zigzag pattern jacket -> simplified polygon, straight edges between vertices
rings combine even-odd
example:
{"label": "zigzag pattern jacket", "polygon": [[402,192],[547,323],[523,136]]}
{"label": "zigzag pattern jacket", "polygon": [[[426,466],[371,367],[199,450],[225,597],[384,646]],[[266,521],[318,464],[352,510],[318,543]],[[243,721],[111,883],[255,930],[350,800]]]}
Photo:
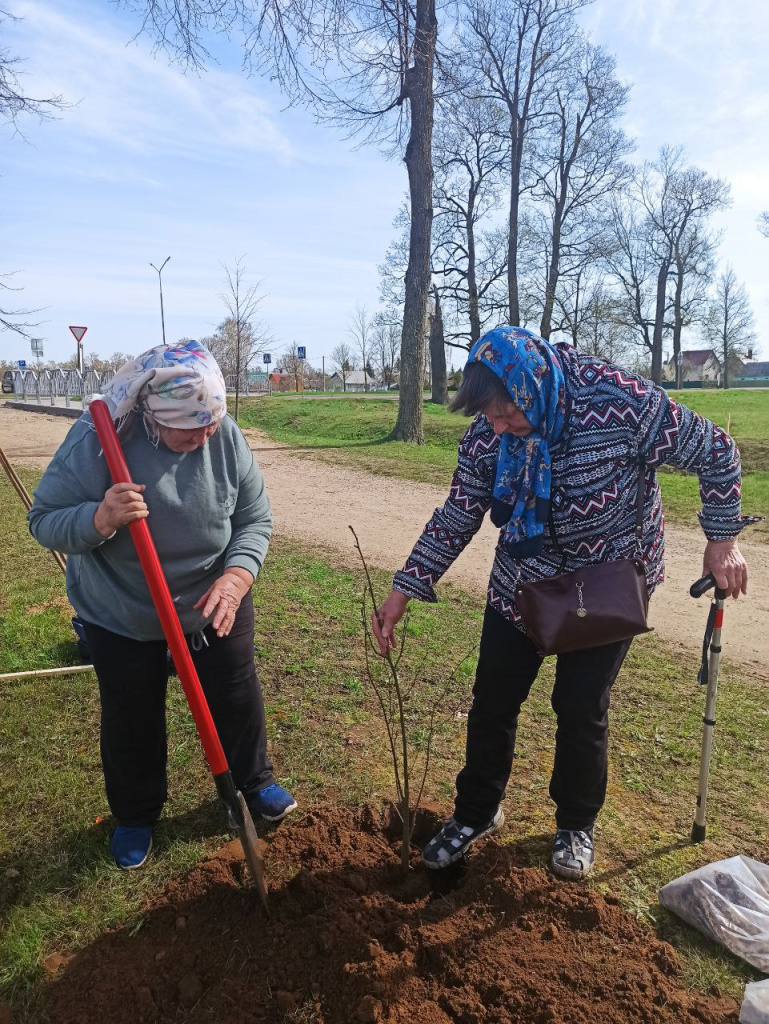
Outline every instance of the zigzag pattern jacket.
{"label": "zigzag pattern jacket", "polygon": [[[564,566],[547,530],[543,552],[535,557],[516,561],[498,544],[488,589],[488,603],[522,630],[523,626],[513,597],[517,583],[541,579],[593,563],[631,557],[635,549],[635,503],[642,463],[645,475],[643,556],[649,593],[664,579],[664,520],[656,468],[666,464],[698,473],[702,506],[699,519],[707,539],[722,540],[736,536],[751,519],[741,517],[741,471],[739,450],[730,436],[708,420],[670,399],[662,388],[637,375],[559,343],[566,384],[566,425],[561,439],[550,447],[552,462],[552,514],[557,538],[566,557]],[[499,440],[487,419],[478,415],[462,438],[448,499],[434,513],[393,584],[394,589],[421,601],[436,602],[435,585],[478,530],[492,500]]]}

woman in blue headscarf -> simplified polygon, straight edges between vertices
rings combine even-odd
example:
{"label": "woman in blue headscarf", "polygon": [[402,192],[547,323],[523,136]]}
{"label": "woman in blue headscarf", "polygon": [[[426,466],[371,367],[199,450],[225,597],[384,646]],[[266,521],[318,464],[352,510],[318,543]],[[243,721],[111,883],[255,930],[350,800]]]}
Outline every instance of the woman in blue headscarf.
{"label": "woman in blue headscarf", "polygon": [[[490,580],[472,705],[468,717],[466,763],[457,778],[456,811],[424,849],[423,860],[428,868],[443,868],[460,859],[473,842],[497,830],[505,820],[501,806],[512,765],[518,716],[543,660],[526,634],[515,600],[516,586],[595,563],[631,557],[635,550],[636,496],[644,473],[643,557],[649,594],[663,578],[663,518],[655,467],[667,463],[699,473],[703,503],[700,520],[706,539],[704,566],[733,597],[746,592],[747,570],[735,538],[749,520],[740,515],[740,457],[734,442],[720,428],[671,400],[663,389],[634,374],[563,344],[551,344],[524,328],[500,327],[489,332],[471,347],[461,386],[450,407],[476,417],[461,441],[449,498],[429,521],[402,570],[396,574],[389,597],[371,618],[383,656],[395,643],[395,628],[411,598],[436,602],[435,584],[479,529],[487,510],[500,535]],[[594,860],[593,826],[606,794],[609,694],[630,645],[630,640],[558,655],[552,701],[558,724],[550,795],[556,806],[556,829],[550,867],[560,877],[578,879],[588,875]]]}

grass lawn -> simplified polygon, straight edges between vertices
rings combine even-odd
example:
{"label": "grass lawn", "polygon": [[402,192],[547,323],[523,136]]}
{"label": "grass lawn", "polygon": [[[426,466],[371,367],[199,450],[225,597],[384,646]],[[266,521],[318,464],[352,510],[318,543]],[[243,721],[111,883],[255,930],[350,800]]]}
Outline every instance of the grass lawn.
{"label": "grass lawn", "polygon": [[[469,421],[429,402],[425,403],[425,445],[417,446],[387,441],[398,411],[391,400],[348,397],[321,400],[273,397],[244,401],[240,418],[241,426],[258,428],[277,441],[312,450],[313,456],[337,464],[351,465],[374,473],[447,486],[456,461],[457,444]],[[752,514],[769,514],[769,390],[753,391],[736,389],[727,391],[693,391],[671,392],[678,400],[730,430],[740,446],[743,462],[743,511]],[[671,520],[695,525],[700,496],[695,475],[667,469],[660,474],[666,513]],[[749,537],[769,542],[769,524],[765,523],[751,529]]]}
{"label": "grass lawn", "polygon": [[[0,989],[0,997],[12,998],[17,1022],[34,1020],[45,958],[87,945],[103,928],[124,923],[140,928],[143,898],[223,841],[226,830],[177,681],[170,681],[170,799],[157,833],[157,854],[145,871],[127,874],[113,870],[106,849],[111,828],[99,767],[97,688],[92,674],[64,678],[0,683]],[[657,886],[702,863],[741,852],[765,859],[769,830],[767,690],[724,670],[713,766],[708,843],[696,848],[688,844],[696,793],[703,692],[696,687],[694,663],[648,636],[635,644],[615,691],[609,795],[598,831],[600,866],[591,885],[617,894],[632,913],[651,924],[681,952],[690,986],[740,996],[753,971],[658,908]],[[274,544],[257,588],[257,660],[265,690],[270,744],[280,782],[295,791],[301,803],[381,801],[392,794],[382,728],[364,671],[359,618],[362,573],[334,568],[325,552],[282,541]],[[35,547],[27,532],[20,502],[4,480],[0,484],[0,532],[4,585],[0,602],[0,672],[75,663],[76,653],[60,571],[47,553]],[[549,701],[552,666],[547,666],[522,715],[519,750],[506,804],[506,836],[523,864],[546,865],[553,825],[547,787],[552,760],[554,722]],[[402,665],[424,679],[413,699],[472,651],[480,633],[481,602],[445,585],[440,606],[416,606],[409,625],[410,652]],[[465,719],[454,711],[469,706],[473,667],[472,656],[458,673],[437,736],[427,794],[450,807],[454,775],[463,761]],[[374,572],[375,583],[383,594],[389,579]],[[32,473],[21,471],[28,488],[34,485]]]}

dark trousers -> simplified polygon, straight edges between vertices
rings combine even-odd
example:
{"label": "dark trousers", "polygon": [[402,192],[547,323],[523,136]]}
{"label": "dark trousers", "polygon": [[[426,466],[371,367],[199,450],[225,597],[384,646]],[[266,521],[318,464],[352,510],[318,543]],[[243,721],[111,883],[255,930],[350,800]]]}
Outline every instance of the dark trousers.
{"label": "dark trousers", "polygon": [[[467,729],[466,764],[458,776],[455,816],[462,824],[478,827],[489,821],[504,796],[514,755],[518,715],[543,662],[531,640],[491,607],[486,606],[477,671]],[[557,656],[555,683],[551,700],[557,719],[555,758],[549,793],[556,806],[556,827],[575,830],[591,828],[606,796],[608,751],[608,719],[610,689],[619,672],[630,645],[630,640]]]}
{"label": "dark trousers", "polygon": [[[123,826],[150,826],[158,819],[167,796],[166,692],[168,676],[166,641],[143,642],[127,638],[87,622],[84,626],[99,684],[101,704],[101,754],[108,802],[116,820]],[[264,705],[254,663],[253,647],[254,615],[250,592],[242,601],[229,636],[220,639],[209,625],[204,632],[209,645],[190,651],[235,782],[247,799],[274,781],[271,763],[267,755]]]}

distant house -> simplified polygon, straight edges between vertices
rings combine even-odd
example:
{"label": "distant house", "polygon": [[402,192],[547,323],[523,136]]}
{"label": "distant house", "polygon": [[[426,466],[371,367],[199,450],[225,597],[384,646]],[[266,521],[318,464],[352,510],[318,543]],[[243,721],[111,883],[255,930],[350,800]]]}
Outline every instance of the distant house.
{"label": "distant house", "polygon": [[[711,348],[702,350],[691,350],[682,352],[681,378],[683,383],[694,382],[718,384],[720,380],[722,371],[722,365],[715,352]],[[669,380],[676,380],[676,369],[675,358],[671,357],[665,365],[665,377]]]}
{"label": "distant house", "polygon": [[330,388],[333,391],[362,392],[366,390],[372,390],[375,386],[375,380],[371,375],[364,371],[355,370],[347,373],[344,381],[341,374],[336,372],[329,378]]}
{"label": "distant house", "polygon": [[758,361],[752,360],[744,363],[735,374],[735,378],[747,382],[753,382],[757,385],[769,385],[769,361]]}
{"label": "distant house", "polygon": [[273,389],[281,392],[294,391],[296,387],[295,379],[293,375],[277,371],[269,373],[269,380]]}

